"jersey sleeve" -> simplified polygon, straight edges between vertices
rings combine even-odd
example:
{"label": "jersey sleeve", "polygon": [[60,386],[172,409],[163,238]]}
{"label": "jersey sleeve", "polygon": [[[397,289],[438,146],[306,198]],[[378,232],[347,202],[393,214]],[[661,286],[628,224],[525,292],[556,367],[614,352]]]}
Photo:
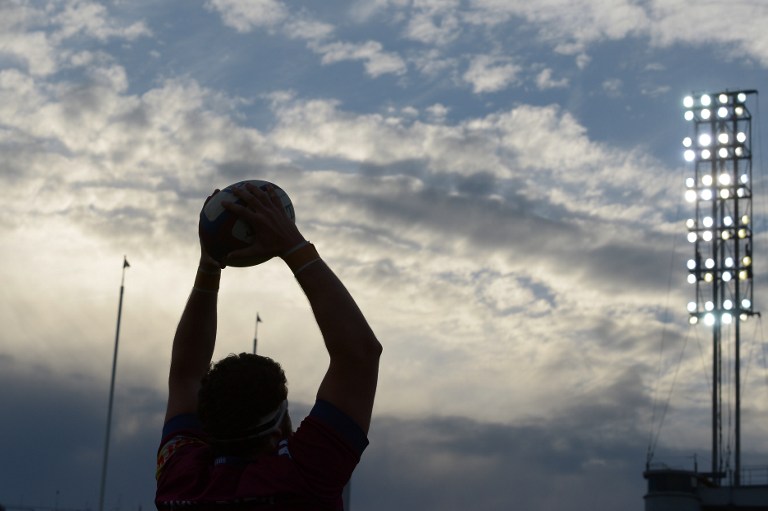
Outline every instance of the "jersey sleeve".
{"label": "jersey sleeve", "polygon": [[156,479],[159,480],[167,463],[171,458],[180,448],[188,445],[205,443],[202,439],[202,427],[196,414],[183,414],[170,419],[163,427],[162,437],[157,456]]}
{"label": "jersey sleeve", "polygon": [[297,470],[301,473],[305,483],[317,497],[328,502],[335,502],[349,479],[368,443],[368,439],[362,429],[350,418],[326,401],[318,400],[308,416],[304,419],[289,443],[289,454]]}

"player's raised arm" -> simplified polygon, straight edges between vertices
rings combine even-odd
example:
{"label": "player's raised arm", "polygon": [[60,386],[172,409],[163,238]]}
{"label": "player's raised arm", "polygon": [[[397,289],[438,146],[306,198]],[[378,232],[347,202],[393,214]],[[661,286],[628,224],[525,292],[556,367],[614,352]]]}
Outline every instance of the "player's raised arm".
{"label": "player's raised arm", "polygon": [[369,427],[377,384],[379,360],[382,348],[354,300],[340,280],[320,257],[314,246],[306,241],[283,211],[279,199],[270,192],[265,193],[252,185],[235,193],[245,206],[226,202],[225,206],[250,224],[261,240],[251,247],[229,254],[233,258],[246,258],[259,254],[278,255],[286,261],[307,296],[320,329],[330,357],[329,368],[318,390],[317,399],[328,401],[351,418],[367,433]]}
{"label": "player's raised arm", "polygon": [[201,246],[201,256],[193,287],[183,312],[174,337],[168,383],[169,390],[165,421],[182,414],[197,412],[197,395],[202,377],[206,374],[209,368],[215,344],[217,325],[217,298],[221,269],[217,262],[207,255],[206,251]]}

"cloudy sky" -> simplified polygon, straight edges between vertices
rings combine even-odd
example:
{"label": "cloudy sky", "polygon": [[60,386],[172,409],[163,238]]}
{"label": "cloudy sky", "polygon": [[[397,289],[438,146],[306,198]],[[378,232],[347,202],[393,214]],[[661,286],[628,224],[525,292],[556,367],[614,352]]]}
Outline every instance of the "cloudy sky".
{"label": "cloudy sky", "polygon": [[[171,339],[194,277],[197,259],[197,214],[210,191],[247,178],[265,179],[281,185],[294,201],[298,225],[355,295],[385,348],[369,449],[353,479],[354,510],[642,509],[647,451],[654,445],[654,461],[692,467],[694,453],[704,467],[709,461],[708,333],[685,323],[685,305],[693,293],[686,283],[683,181],[691,170],[682,159],[680,141],[691,130],[682,117],[682,97],[691,92],[762,88],[768,66],[768,4],[759,0],[360,0],[356,1],[186,0],[164,1],[0,0],[0,287],[0,504],[96,508],[123,256],[132,264],[126,275],[106,509],[152,509],[155,456],[162,421]],[[259,352],[282,361],[289,378],[294,417],[305,413],[325,369],[326,356],[308,305],[288,270],[278,260],[253,268],[224,270],[216,357],[251,349],[256,312],[260,313]],[[745,463],[768,463],[768,410],[764,344],[745,343]],[[755,127],[755,208],[765,205],[759,122]],[[756,272],[765,265],[765,225],[757,223]],[[756,309],[768,298],[768,281],[757,278]],[[759,340],[763,326],[753,321],[744,330]],[[748,106],[759,120],[760,103],[753,95]]]}

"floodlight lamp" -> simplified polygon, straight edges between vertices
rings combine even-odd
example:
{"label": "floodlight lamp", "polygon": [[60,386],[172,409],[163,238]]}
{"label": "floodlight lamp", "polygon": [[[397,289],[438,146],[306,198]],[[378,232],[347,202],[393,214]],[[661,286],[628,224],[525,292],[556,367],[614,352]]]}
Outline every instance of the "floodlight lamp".
{"label": "floodlight lamp", "polygon": [[740,181],[743,185],[744,184],[748,183],[749,179],[748,175],[746,174],[742,174],[740,177]]}
{"label": "floodlight lamp", "polygon": [[706,149],[703,149],[701,152],[701,158],[705,160],[707,160],[710,158],[711,154],[710,150]]}
{"label": "floodlight lamp", "polygon": [[705,94],[701,96],[700,101],[701,105],[704,106],[709,106],[711,103],[711,98],[709,95]]}
{"label": "floodlight lamp", "polygon": [[718,96],[718,99],[721,104],[727,104],[728,102],[728,97],[726,94],[722,93]]}
{"label": "floodlight lamp", "polygon": [[723,230],[721,234],[721,238],[724,240],[728,240],[731,238],[731,234],[729,230]]}
{"label": "floodlight lamp", "polygon": [[736,140],[740,143],[745,143],[747,139],[747,137],[746,133],[742,132],[738,132],[736,136]]}
{"label": "floodlight lamp", "polygon": [[745,196],[746,195],[746,191],[743,187],[739,187],[737,190],[737,196],[741,198]]}
{"label": "floodlight lamp", "polygon": [[724,147],[722,147],[718,150],[718,154],[719,158],[724,159],[725,159],[728,157],[729,153],[728,149]]}
{"label": "floodlight lamp", "polygon": [[694,325],[696,325],[698,322],[698,317],[696,316],[690,316],[689,319],[689,324]]}
{"label": "floodlight lamp", "polygon": [[723,118],[727,117],[729,112],[727,107],[721,107],[719,109],[718,107],[717,113],[718,117]]}
{"label": "floodlight lamp", "polygon": [[691,203],[695,201],[697,196],[695,191],[690,189],[685,191],[685,198],[687,202]]}
{"label": "floodlight lamp", "polygon": [[733,306],[733,304],[731,300],[727,299],[723,301],[723,308],[726,310],[731,310]]}
{"label": "floodlight lamp", "polygon": [[704,120],[708,120],[711,116],[711,112],[710,110],[705,108],[706,109],[702,109],[700,113],[702,119]]}
{"label": "floodlight lamp", "polygon": [[708,133],[704,133],[699,136],[698,142],[699,141],[700,146],[706,147],[710,145],[712,141],[711,137]]}
{"label": "floodlight lamp", "polygon": [[726,257],[724,261],[726,267],[730,268],[734,266],[734,259],[731,257]]}
{"label": "floodlight lamp", "polygon": [[706,242],[708,242],[712,240],[713,234],[712,236],[712,231],[704,231],[702,234],[702,240]]}
{"label": "floodlight lamp", "polygon": [[714,304],[712,301],[709,301],[705,302],[705,309],[706,311],[710,311],[714,310]]}
{"label": "floodlight lamp", "polygon": [[689,274],[687,278],[688,283],[691,284],[695,284],[696,282],[696,276],[693,274]]}
{"label": "floodlight lamp", "polygon": [[750,309],[752,304],[750,300],[746,298],[743,298],[741,304],[743,309]]}
{"label": "floodlight lamp", "polygon": [[732,278],[732,276],[730,272],[726,271],[722,273],[722,280],[725,282],[729,282]]}
{"label": "floodlight lamp", "polygon": [[689,110],[687,110],[684,114],[684,118],[686,121],[690,121],[694,119],[694,115],[693,111]]}
{"label": "floodlight lamp", "polygon": [[695,243],[697,239],[697,234],[694,232],[689,232],[687,236],[687,240],[691,243]]}
{"label": "floodlight lamp", "polygon": [[704,321],[707,326],[713,326],[715,322],[715,318],[713,314],[711,313],[707,313],[704,317]]}
{"label": "floodlight lamp", "polygon": [[746,94],[744,93],[741,93],[737,94],[736,98],[738,102],[743,103],[746,101]]}
{"label": "floodlight lamp", "polygon": [[731,184],[731,178],[730,174],[726,173],[721,173],[718,178],[718,182],[723,186],[727,186]]}
{"label": "floodlight lamp", "polygon": [[711,269],[714,268],[715,264],[715,262],[713,258],[709,258],[705,260],[705,265],[707,269]]}
{"label": "floodlight lamp", "polygon": [[746,256],[742,258],[742,264],[746,267],[750,266],[752,262],[752,260],[750,256]]}
{"label": "floodlight lamp", "polygon": [[686,179],[685,183],[687,188],[691,188],[695,187],[695,180],[692,178],[690,177]]}
{"label": "floodlight lamp", "polygon": [[712,191],[709,189],[705,189],[701,191],[701,200],[706,201],[712,200]]}
{"label": "floodlight lamp", "polygon": [[741,116],[744,114],[744,108],[740,106],[736,106],[735,108],[734,106],[734,113],[735,115],[740,117]]}
{"label": "floodlight lamp", "polygon": [[696,312],[697,308],[697,303],[692,301],[687,304],[687,310],[690,312]]}
{"label": "floodlight lamp", "polygon": [[721,132],[718,136],[717,138],[719,143],[722,144],[728,144],[729,140],[729,134],[726,132]]}
{"label": "floodlight lamp", "polygon": [[691,162],[695,160],[695,153],[692,149],[688,149],[684,151],[684,159],[689,162]]}
{"label": "floodlight lamp", "polygon": [[750,217],[749,216],[745,214],[746,215],[742,215],[741,219],[741,223],[745,225],[748,225],[750,221]]}
{"label": "floodlight lamp", "polygon": [[738,157],[740,157],[742,156],[744,152],[742,147],[736,147],[734,150],[734,154]]}
{"label": "floodlight lamp", "polygon": [[694,270],[696,267],[696,261],[693,259],[689,259],[686,264],[688,269],[690,270]]}
{"label": "floodlight lamp", "polygon": [[709,174],[703,174],[701,179],[703,185],[708,187],[712,185],[713,183],[713,179],[711,175]]}
{"label": "floodlight lamp", "polygon": [[712,217],[711,217],[708,216],[703,218],[702,223],[704,227],[709,228],[713,226],[714,221]]}
{"label": "floodlight lamp", "polygon": [[688,218],[690,219],[686,220],[686,227],[689,229],[694,229],[696,224],[695,220],[692,218]]}
{"label": "floodlight lamp", "polygon": [[746,322],[748,318],[748,315],[745,313],[741,313],[740,315],[740,319],[742,322]]}
{"label": "floodlight lamp", "polygon": [[733,320],[733,316],[729,313],[726,312],[721,315],[721,320],[723,324],[731,324]]}
{"label": "floodlight lamp", "polygon": [[740,271],[739,272],[739,280],[747,280],[748,276],[748,272],[746,270],[742,270]]}
{"label": "floodlight lamp", "polygon": [[692,96],[685,96],[683,100],[683,104],[685,108],[692,108],[694,105],[694,100]]}
{"label": "floodlight lamp", "polygon": [[685,137],[682,142],[683,146],[687,148],[690,147],[691,147],[693,141],[692,141],[691,137]]}
{"label": "floodlight lamp", "polygon": [[706,273],[704,276],[704,278],[705,282],[710,283],[713,281],[713,274],[711,273]]}
{"label": "floodlight lamp", "polygon": [[738,230],[738,237],[741,239],[743,239],[747,237],[747,230],[743,228]]}
{"label": "floodlight lamp", "polygon": [[723,219],[723,225],[727,227],[732,226],[733,224],[733,220],[731,216],[725,216]]}
{"label": "floodlight lamp", "polygon": [[721,199],[728,199],[730,196],[730,191],[726,188],[722,188],[719,193]]}

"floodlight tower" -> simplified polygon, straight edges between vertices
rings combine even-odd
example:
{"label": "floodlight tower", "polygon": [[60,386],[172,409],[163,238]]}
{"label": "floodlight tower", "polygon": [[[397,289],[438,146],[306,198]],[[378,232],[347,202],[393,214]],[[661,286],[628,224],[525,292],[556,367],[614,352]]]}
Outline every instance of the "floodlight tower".
{"label": "floodlight tower", "polygon": [[723,453],[723,345],[726,340],[733,340],[733,365],[734,385],[729,396],[734,398],[734,419],[733,430],[734,446],[733,486],[741,485],[740,348],[740,324],[757,313],[753,308],[752,147],[751,114],[747,107],[747,99],[755,90],[741,90],[687,96],[684,100],[685,119],[693,124],[693,134],[683,140],[685,160],[694,164],[694,175],[686,179],[685,197],[694,207],[694,215],[687,220],[688,240],[693,246],[694,257],[688,260],[688,282],[695,286],[695,299],[688,304],[689,320],[691,324],[703,323],[712,330],[712,480],[719,484],[730,461]]}

